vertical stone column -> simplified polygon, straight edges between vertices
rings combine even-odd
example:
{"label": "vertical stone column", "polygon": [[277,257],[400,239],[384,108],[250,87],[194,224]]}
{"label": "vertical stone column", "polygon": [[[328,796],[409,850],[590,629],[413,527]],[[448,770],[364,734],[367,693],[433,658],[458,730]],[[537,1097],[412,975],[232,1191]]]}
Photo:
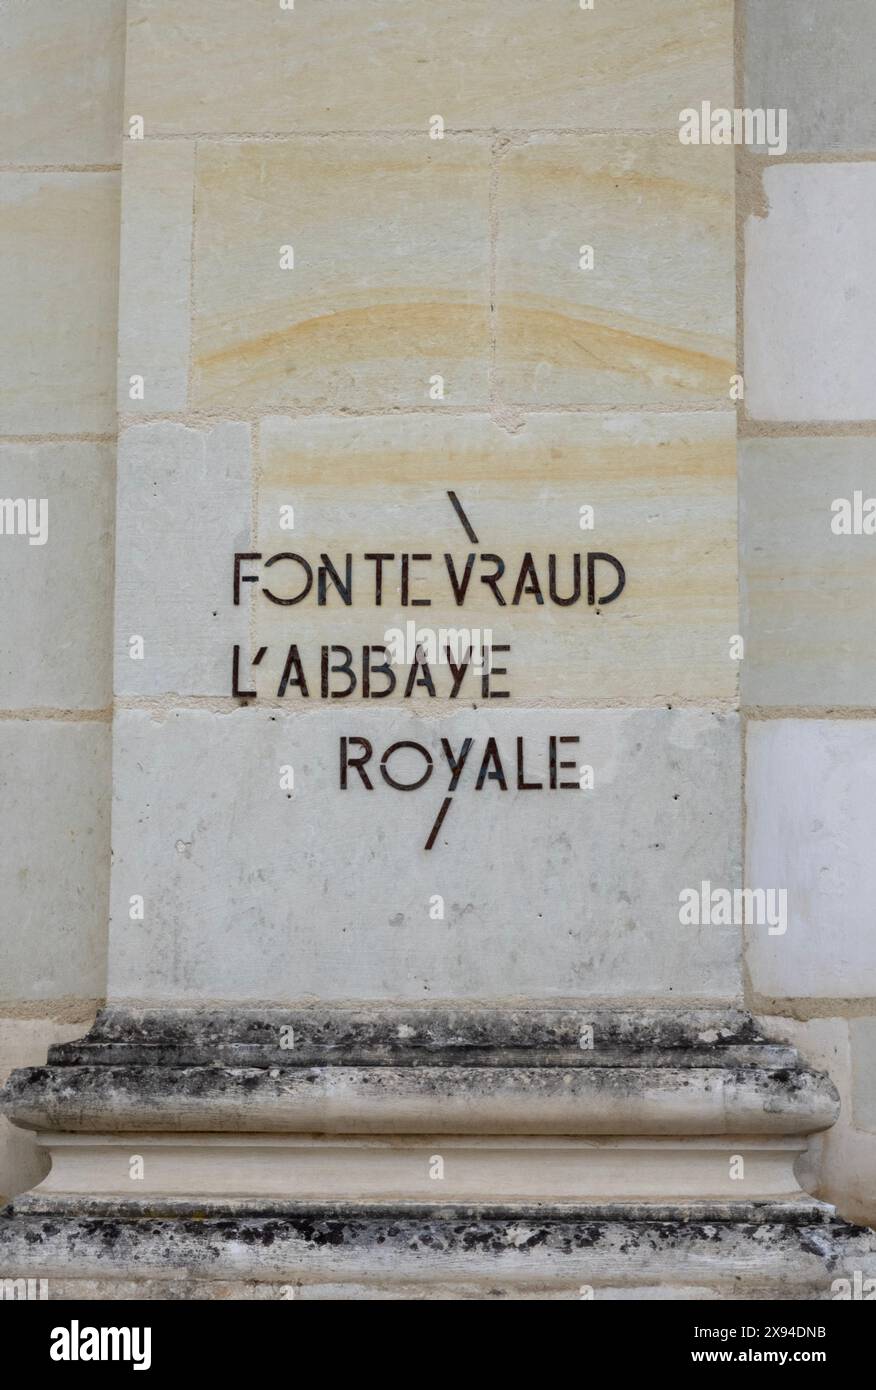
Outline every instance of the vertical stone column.
{"label": "vertical stone column", "polygon": [[788,147],[780,160],[758,151],[745,156],[745,412],[741,458],[741,538],[747,650],[742,690],[747,712],[747,861],[751,882],[781,884],[788,892],[789,926],[784,937],[755,936],[748,945],[748,969],[756,1011],[835,1078],[844,1103],[839,1124],[814,1147],[812,1183],[851,1219],[876,1222],[876,1089],[873,1066],[876,1031],[876,950],[872,927],[876,673],[869,634],[876,565],[876,509],[873,462],[876,403],[872,367],[876,119],[870,94],[876,27],[873,6],[851,0],[830,6],[749,0],[746,10],[746,105],[788,109]]}
{"label": "vertical stone column", "polygon": [[119,350],[119,437],[109,1005],[88,1037],[8,1082],[5,1103],[17,1124],[39,1130],[54,1159],[50,1178],[16,1205],[2,1235],[8,1265],[37,1262],[63,1287],[93,1293],[474,1294],[550,1295],[824,1293],[829,1270],[873,1260],[866,1240],[801,1190],[792,1171],[809,1135],[833,1123],[837,1093],[788,1046],[768,1041],[745,1012],[739,927],[703,907],[741,887],[741,767],[737,683],[733,150],[679,141],[680,109],[734,100],[730,0],[582,7],[470,0],[441,14],[420,2],[244,7],[229,0],[130,0],[128,11]]}
{"label": "vertical stone column", "polygon": [[[44,1061],[48,1044],[80,1035],[105,995],[109,845],[113,508],[116,415],[114,401],[125,4],[120,0],[32,0],[3,6],[0,61],[3,95],[0,117],[0,296],[3,306],[0,391],[0,824],[4,868],[0,922],[0,1076],[15,1067]],[[46,1174],[48,1164],[27,1133],[0,1119],[0,1193],[4,1198],[26,1189]]]}

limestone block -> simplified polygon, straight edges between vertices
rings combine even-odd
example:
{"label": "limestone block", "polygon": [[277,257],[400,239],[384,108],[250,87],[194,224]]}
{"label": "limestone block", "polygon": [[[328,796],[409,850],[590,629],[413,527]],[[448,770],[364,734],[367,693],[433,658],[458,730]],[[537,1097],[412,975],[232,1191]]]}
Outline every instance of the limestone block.
{"label": "limestone block", "polygon": [[728,147],[683,146],[675,135],[538,136],[506,153],[499,164],[497,279],[497,371],[505,396],[526,404],[557,405],[729,403],[730,379],[734,371],[733,151]]}
{"label": "limestone block", "polygon": [[115,0],[28,0],[3,7],[3,42],[0,59],[3,101],[0,113],[0,164],[117,164],[120,155],[125,41],[125,1]]}
{"label": "limestone block", "polygon": [[[228,693],[229,645],[244,640],[246,624],[243,608],[232,609],[232,554],[249,546],[251,468],[249,426],[240,422],[221,422],[203,431],[167,422],[131,427],[120,436],[118,470],[115,686],[119,694]],[[135,640],[142,638],[142,658]]]}
{"label": "limestone block", "polygon": [[[547,1202],[644,1200],[682,1203],[739,1197],[738,1184],[731,1167],[734,1154],[742,1161],[746,1191],[759,1200],[801,1200],[803,1195],[793,1175],[793,1161],[805,1146],[805,1138],[761,1140],[721,1138],[596,1139],[561,1136],[500,1139],[429,1132],[388,1137],[237,1136],[137,1136],[136,1143],[146,1170],[137,1197],[163,1205],[198,1193],[205,1205],[239,1197],[243,1186],[250,1201],[342,1203],[353,1193],[364,1203],[430,1202],[436,1194],[433,1157],[437,1150],[444,1166],[439,1191],[444,1202],[530,1205]],[[37,1194],[39,1198],[130,1197],[131,1135],[61,1136],[44,1141],[52,1153],[52,1170]],[[567,1120],[583,1128],[593,1115],[573,1085],[566,1090]],[[311,1087],[316,1127],[331,1110],[319,1085]],[[454,1117],[460,1113],[439,1090],[431,1101],[432,1112]],[[279,1097],[277,1105],[264,1107],[267,1115],[290,1114]],[[487,1108],[481,1122],[493,1128],[496,1110]],[[468,1118],[477,1113],[481,1097],[468,1103]],[[539,1107],[529,1121],[545,1122]],[[423,1081],[431,1080],[420,1069],[414,1074]]]}
{"label": "limestone block", "polygon": [[4,403],[3,433],[18,435],[45,433],[110,433],[115,427],[114,393],[119,219],[119,174],[111,173],[5,173],[0,180],[0,290],[5,326],[0,357],[0,390]]}
{"label": "limestone block", "polygon": [[[361,644],[388,645],[397,680],[385,703],[430,708],[481,700],[482,685],[473,667],[454,700],[443,632],[472,633],[472,646],[511,646],[492,660],[509,673],[491,684],[513,704],[733,698],[738,664],[730,657],[730,637],[737,632],[735,528],[735,442],[733,416],[706,412],[686,415],[530,416],[524,428],[512,435],[483,418],[399,417],[358,421],[268,418],[260,428],[258,561],[241,567],[258,582],[240,584],[254,615],[253,644],[269,647],[258,668],[246,670],[261,696],[278,697],[290,645],[296,643],[308,683],[308,698],[287,686],[283,703],[306,709],[320,697],[320,653],[323,643],[346,645],[360,662]],[[353,555],[351,604],[329,585],[321,606],[317,579],[301,603],[283,606],[265,598],[262,588],[287,599],[302,591],[307,577],[297,561],[266,565],[273,554],[300,554],[316,573],[325,553],[345,581],[345,555]],[[588,604],[587,553],[613,555],[625,569],[626,586],[613,602]],[[418,632],[425,635],[435,694],[424,685],[408,688]],[[557,596],[573,597],[573,555],[581,556],[581,599],[566,607],[551,600],[549,557],[554,554]],[[618,584],[617,571],[610,562],[594,561],[595,599],[608,597]],[[531,555],[540,595],[517,591],[526,555]],[[462,582],[470,556],[476,557],[463,604],[456,604],[452,576]],[[506,565],[499,589],[503,606],[484,579],[497,569],[495,555]],[[375,564],[365,554],[387,554],[378,606]],[[453,491],[478,539],[471,542],[447,493]],[[408,561],[407,596],[402,589],[401,553],[432,558]],[[331,690],[345,690],[344,679],[332,678]],[[361,679],[349,703],[363,698]],[[374,690],[389,683],[375,676]]]}
{"label": "limestone block", "polygon": [[749,929],[747,956],[754,991],[769,998],[860,998],[876,991],[876,956],[872,926],[872,903],[876,885],[876,867],[871,844],[876,782],[876,724],[872,721],[773,720],[749,723],[747,737],[747,873],[750,886],[787,890],[787,932],[771,935],[762,928]]}
{"label": "limestone block", "polygon": [[820,0],[745,0],[745,105],[749,107],[784,107],[788,112],[788,145],[790,153],[819,152],[863,152],[876,150],[876,118],[872,98],[872,57],[876,44],[876,11],[869,0],[832,0],[829,5]]}
{"label": "limestone block", "polygon": [[[861,438],[788,438],[742,440],[740,455],[741,588],[746,649],[741,669],[743,698],[751,706],[876,706],[876,656],[864,636],[869,627],[876,570],[876,538],[855,525],[855,495],[860,495],[860,512],[876,488],[873,484],[873,441]],[[849,517],[852,534],[839,531]]]}
{"label": "limestone block", "polygon": [[768,214],[750,218],[746,227],[745,324],[745,372],[747,412],[752,419],[798,421],[868,420],[875,416],[871,363],[872,325],[876,309],[876,165],[868,163],[767,166],[762,176]]}
{"label": "limestone block", "polygon": [[770,1035],[792,1042],[810,1064],[828,1072],[840,1095],[841,1107],[837,1123],[811,1138],[808,1162],[797,1172],[803,1186],[817,1196],[836,1205],[839,1214],[848,1220],[872,1226],[876,1223],[876,1196],[872,1177],[876,1154],[876,1138],[867,1122],[866,1104],[862,1109],[861,1100],[872,1093],[872,1073],[866,1074],[873,1061],[860,1046],[873,1020],[836,1017],[815,1018],[807,1021],[778,1017],[760,1020]]}
{"label": "limestone block", "polygon": [[194,363],[193,392],[195,406],[343,408],[430,404],[430,378],[441,375],[448,404],[486,404],[490,341],[489,310],[489,143],[470,139],[439,142],[413,138],[380,143],[348,138],[199,146],[196,166]]}
{"label": "limestone block", "polygon": [[298,130],[376,130],[421,127],[437,112],[450,128],[494,127],[677,128],[678,110],[708,94],[715,104],[732,105],[733,0],[663,0],[658,9],[647,0],[614,0],[585,11],[573,0],[541,0],[535,14],[530,0],[457,0],[436,10],[418,0],[338,0],[316,4],[242,6],[235,0],[134,0],[128,5],[127,109],[144,115],[148,133],[281,133]]}
{"label": "limestone block", "polygon": [[[876,1133],[876,1017],[864,1017],[851,1020],[849,1026],[852,1063],[852,1100],[853,1122],[860,1129]],[[873,1142],[873,1161],[876,1162],[876,1138]]]}
{"label": "limestone block", "polygon": [[[193,1002],[204,998],[291,1002],[313,999],[559,999],[590,995],[726,999],[738,994],[738,929],[679,925],[679,891],[706,878],[732,884],[738,873],[738,731],[736,718],[686,710],[642,710],[461,712],[440,721],[375,709],[350,711],[334,708],[304,715],[249,708],[226,714],[181,710],[163,715],[129,709],[117,715],[114,753],[115,801],[110,997]],[[417,791],[397,791],[378,770],[383,753],[402,740],[424,743],[434,771]],[[594,790],[549,789],[549,742],[552,735],[581,740],[557,746],[561,760],[594,765]],[[373,791],[353,772],[341,790],[341,737],[369,739]],[[456,755],[466,736],[475,740],[430,851],[423,849],[451,783],[443,737]],[[387,769],[396,783],[422,777],[427,758],[414,748],[393,752]],[[494,737],[508,789],[494,776],[476,788],[488,737]],[[523,739],[524,780],[543,789],[517,790],[517,738]]]}
{"label": "limestone block", "polygon": [[5,862],[0,987],[4,1000],[58,999],[67,996],[93,998],[103,995],[109,843],[109,726],[95,722],[0,720],[0,801]]}
{"label": "limestone block", "polygon": [[[45,1064],[49,1045],[77,1038],[86,1031],[89,1019],[75,1023],[63,1022],[50,1018],[0,1017],[0,1081],[4,1081],[12,1069]],[[4,1117],[0,1117],[0,1205],[39,1182],[47,1175],[49,1165],[45,1150],[38,1147],[33,1135],[13,1125]]]}
{"label": "limestone block", "polygon": [[114,497],[114,449],[108,444],[70,442],[3,446],[0,450],[0,500],[33,504],[31,534],[9,534],[4,511],[4,533],[0,541],[0,586],[6,598],[0,623],[0,704],[7,709],[38,707],[81,709],[106,707],[111,699],[112,553]]}
{"label": "limestone block", "polygon": [[[122,237],[120,278],[118,411],[135,414],[182,411],[187,405],[190,337],[190,299],[194,148],[193,142],[126,141],[123,176]],[[142,376],[142,387],[135,379]]]}

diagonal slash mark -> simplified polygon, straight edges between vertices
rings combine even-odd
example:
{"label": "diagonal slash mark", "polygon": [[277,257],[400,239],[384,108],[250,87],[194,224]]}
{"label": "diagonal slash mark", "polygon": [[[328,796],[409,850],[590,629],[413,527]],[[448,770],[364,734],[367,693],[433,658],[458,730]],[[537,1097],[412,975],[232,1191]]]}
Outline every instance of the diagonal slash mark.
{"label": "diagonal slash mark", "polygon": [[478,537],[470,523],[455,492],[448,489],[447,494],[454,509],[470,541],[474,544],[479,544]]}
{"label": "diagonal slash mark", "polygon": [[452,797],[450,795],[444,799],[425,845],[425,851],[431,850],[439,832],[444,819],[452,802]]}
{"label": "diagonal slash mark", "polygon": [[[457,516],[466,532],[469,539],[473,544],[479,544],[478,537],[470,523],[455,492],[447,489],[447,494]],[[443,801],[424,847],[427,852],[432,849],[446,815],[452,803],[452,796],[448,796]]]}

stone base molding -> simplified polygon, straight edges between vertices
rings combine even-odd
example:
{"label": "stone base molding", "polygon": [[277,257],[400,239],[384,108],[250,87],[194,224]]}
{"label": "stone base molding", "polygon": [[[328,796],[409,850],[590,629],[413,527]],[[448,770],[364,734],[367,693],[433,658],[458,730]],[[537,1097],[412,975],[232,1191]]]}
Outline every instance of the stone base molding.
{"label": "stone base molding", "polygon": [[0,1276],[48,1278],[55,1297],[729,1297],[830,1298],[834,1279],[876,1276],[876,1239],[803,1192],[794,1171],[810,1134],[829,1128],[839,1111],[831,1080],[804,1065],[793,1048],[763,1039],[750,1016],[735,1010],[618,1010],[582,1009],[105,1010],[85,1040],[52,1047],[47,1066],[14,1072],[1,1095],[4,1111],[15,1124],[34,1129],[53,1160],[48,1178],[9,1207],[0,1223]]}

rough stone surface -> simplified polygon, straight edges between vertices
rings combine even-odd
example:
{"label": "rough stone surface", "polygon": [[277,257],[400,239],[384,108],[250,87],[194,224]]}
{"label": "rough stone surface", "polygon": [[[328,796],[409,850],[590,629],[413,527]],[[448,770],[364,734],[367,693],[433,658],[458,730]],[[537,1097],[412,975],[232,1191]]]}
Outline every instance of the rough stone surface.
{"label": "rough stone surface", "polygon": [[[343,643],[358,654],[362,643],[380,644],[412,622],[416,630],[464,629],[493,634],[484,644],[510,644],[511,651],[494,660],[509,671],[493,687],[511,692],[504,705],[710,699],[735,696],[738,664],[730,659],[730,638],[738,629],[735,532],[735,432],[730,414],[705,412],[675,415],[531,415],[513,436],[480,416],[446,419],[416,415],[359,421],[268,418],[259,429],[258,546],[264,558],[291,549],[307,556],[315,568],[326,550],[342,574],[347,552],[355,556],[355,587],[349,608],[334,593],[319,607],[317,586],[293,609],[268,602],[253,584],[244,585],[244,602],[254,608],[254,641],[270,649],[245,686],[276,698],[290,642],[295,641],[310,677],[307,701],[292,687],[284,701],[295,708],[311,707],[318,692],[320,644]],[[435,697],[421,687],[404,696],[413,650],[396,664],[397,685],[382,705],[456,708],[466,699],[480,703],[481,681],[472,672],[454,702],[448,665],[435,666]],[[608,605],[587,605],[588,551],[611,553],[625,566],[626,588]],[[387,567],[381,605],[375,603],[374,566],[363,563],[363,553],[407,551],[433,557],[411,566],[410,597],[430,606],[401,606],[399,559]],[[456,606],[444,554],[451,553],[456,575],[463,576],[468,557],[495,553],[505,561],[502,607],[480,576],[495,572],[494,560],[478,560],[462,607]],[[549,554],[557,555],[558,593],[571,594],[573,554],[581,555],[582,598],[566,608],[549,599]],[[246,565],[282,596],[298,588],[299,570],[281,564],[273,571]],[[544,603],[526,595],[512,602],[525,554],[533,555]],[[467,537],[446,494],[454,490],[475,527],[477,545]],[[599,596],[615,589],[616,571],[599,562]],[[294,507],[295,532],[281,529],[283,508]],[[594,529],[580,529],[583,505],[594,508]],[[222,595],[230,582],[230,551]]]}
{"label": "rough stone surface", "polygon": [[15,1073],[3,1093],[3,1107],[22,1126],[66,1132],[111,1130],[274,1132],[387,1133],[518,1134],[794,1134],[826,1127],[836,1118],[836,1094],[827,1078],[802,1067],[795,1049],[766,1041],[748,1014],[726,1009],[661,1010],[481,1009],[388,1009],[239,1010],[105,1010],[84,1040],[51,1048],[47,1066]]}
{"label": "rough stone surface", "polygon": [[0,60],[3,100],[0,112],[0,164],[117,164],[120,156],[125,38],[125,0],[28,0],[3,6],[3,45]]}
{"label": "rough stone surface", "polygon": [[[728,403],[734,363],[733,158],[730,148],[683,146],[675,134],[646,136],[539,136],[503,155],[498,174],[497,323],[497,366],[500,389],[509,399],[535,405]],[[584,245],[593,248],[593,269],[580,269],[579,258]]]}
{"label": "rough stone surface", "polygon": [[789,153],[828,152],[862,153],[876,150],[876,114],[872,98],[872,59],[876,44],[876,8],[867,0],[756,0],[745,0],[745,106],[787,108]]}
{"label": "rough stone surface", "polygon": [[67,996],[94,998],[104,994],[107,883],[109,871],[109,727],[100,723],[0,720],[0,799],[4,856],[3,912],[0,921],[0,956],[3,962],[0,989],[4,1000],[58,999]]}
{"label": "rough stone surface", "polygon": [[[170,423],[132,426],[120,437],[118,466],[115,689],[120,694],[159,694],[167,692],[230,694],[231,646],[246,639],[246,610],[232,608],[233,552],[249,549],[251,510],[250,429],[244,422],[227,422],[203,430]],[[131,637],[143,637],[143,659],[131,656]]]}
{"label": "rough stone surface", "polygon": [[432,1214],[303,1211],[278,1217],[226,1216],[212,1219],[199,1212],[173,1221],[45,1215],[0,1215],[0,1254],[2,1273],[47,1277],[56,1294],[75,1280],[98,1281],[109,1293],[116,1279],[135,1280],[135,1297],[205,1297],[204,1281],[231,1282],[236,1295],[258,1297],[254,1284],[281,1285],[274,1296],[316,1298],[341,1294],[342,1298],[397,1297],[581,1297],[582,1284],[593,1287],[595,1296],[647,1296],[658,1287],[675,1297],[830,1299],[833,1278],[876,1270],[873,1234],[801,1212],[797,1220],[771,1219],[768,1211],[754,1222],[692,1219],[681,1211],[675,1220],[605,1219],[604,1213],[501,1219],[461,1208]]}
{"label": "rough stone surface", "polygon": [[852,505],[856,490],[865,499],[873,495],[873,440],[860,438],[776,438],[743,440],[740,449],[740,505],[741,581],[745,659],[741,669],[743,701],[753,706],[876,706],[876,654],[862,637],[870,623],[872,589],[876,579],[876,549],[873,535],[835,534],[832,502],[843,498]]}
{"label": "rough stone surface", "polygon": [[0,447],[0,498],[47,502],[45,544],[31,544],[27,535],[4,535],[0,541],[0,588],[16,600],[5,604],[0,634],[0,704],[4,708],[53,707],[65,709],[100,709],[109,704],[111,696],[112,547],[114,496],[114,449],[108,444],[68,442]]}
{"label": "rough stone surface", "polygon": [[[121,240],[118,411],[131,414],[183,411],[187,406],[189,369],[191,252],[194,172],[194,142],[154,142],[125,141]],[[143,377],[142,393],[130,378]]]}
{"label": "rough stone surface", "polygon": [[[116,718],[113,903],[110,993],[114,999],[412,999],[616,996],[733,998],[739,990],[737,930],[679,925],[679,891],[707,879],[732,886],[738,878],[738,728],[736,718],[697,711],[501,711],[472,720],[465,710],[439,722],[390,712],[334,710],[300,715],[251,708],[223,715],[182,710],[160,717],[123,710]],[[594,790],[517,791],[514,763],[507,793],[493,779],[477,792],[475,782],[488,734],[514,760],[518,736],[530,750],[531,780],[544,780],[548,736],[580,737],[571,754],[594,767]],[[425,740],[434,755],[434,782],[407,794],[384,784],[339,786],[339,737],[369,737],[378,756],[398,739]],[[443,735],[457,752],[464,736],[476,739],[433,851],[423,848],[449,783],[440,743]],[[423,772],[421,755],[402,749],[397,778],[411,782]],[[129,903],[134,894],[145,899],[145,924],[131,929]],[[437,894],[444,899],[445,917],[429,917]],[[282,788],[282,768],[293,768],[294,790]]]}
{"label": "rough stone surface", "polygon": [[6,326],[0,353],[0,392],[3,398],[3,433],[14,435],[53,433],[108,433],[115,429],[115,331],[117,300],[119,219],[119,175],[115,173],[63,173],[4,173],[0,179],[0,293]]}
{"label": "rough stone surface", "polygon": [[[490,346],[489,303],[489,145],[467,137],[439,142],[413,138],[381,143],[349,138],[199,146],[196,167],[193,402],[197,407],[358,407],[429,405],[430,377],[443,376],[447,402],[486,405]],[[292,247],[295,268],[281,268],[283,247]]]}
{"label": "rough stone surface", "polygon": [[875,417],[870,358],[872,328],[876,307],[876,163],[820,164],[766,167],[762,184],[768,205],[768,215],[750,218],[746,227],[745,322],[745,398],[748,415],[757,420],[812,421],[869,420]]}
{"label": "rough stone surface", "polygon": [[800,1069],[634,1067],[434,1067],[224,1068],[213,1065],[204,1067],[80,1067],[35,1069],[14,1073],[3,1090],[4,1107],[16,1123],[35,1130],[135,1132],[326,1133],[334,1134],[583,1135],[805,1135],[833,1124],[837,1113],[837,1096],[828,1079]]}
{"label": "rough stone surface", "polygon": [[355,0],[244,9],[234,0],[136,0],[128,5],[127,107],[144,115],[149,133],[283,132],[293,130],[382,130],[408,126],[427,133],[430,116],[440,113],[448,127],[677,128],[679,108],[708,94],[716,105],[732,105],[733,0],[662,0],[657,24],[651,0],[614,0],[585,12],[571,0],[543,0],[535,22],[530,0],[467,0],[442,7],[440,19],[418,0],[371,0],[366,10]]}
{"label": "rough stone surface", "polygon": [[700,1008],[485,1008],[379,1007],[370,1008],[232,1009],[220,1013],[195,1009],[103,1009],[87,1036],[50,1051],[52,1065],[303,1066],[431,1065],[628,1066],[633,1056],[637,1066],[741,1066],[764,1063],[777,1067],[797,1066],[794,1050],[777,1043],[768,1044],[751,1016],[739,1010]]}
{"label": "rough stone surface", "polygon": [[876,888],[876,869],[871,840],[876,782],[876,721],[772,720],[749,723],[747,738],[747,880],[752,887],[787,889],[788,925],[785,935],[769,935],[765,928],[748,928],[747,959],[755,992],[768,997],[862,998],[876,991],[876,957],[873,950],[872,903]]}

